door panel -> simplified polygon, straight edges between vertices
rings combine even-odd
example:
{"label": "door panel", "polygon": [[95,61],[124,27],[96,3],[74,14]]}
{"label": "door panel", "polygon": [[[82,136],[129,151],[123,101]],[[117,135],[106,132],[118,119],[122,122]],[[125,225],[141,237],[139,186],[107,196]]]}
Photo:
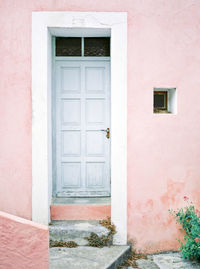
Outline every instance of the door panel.
{"label": "door panel", "polygon": [[104,147],[105,133],[104,133],[100,131],[96,131],[92,130],[93,131],[87,131],[86,134],[86,156],[89,157],[95,156],[99,156],[103,157],[105,154]]}
{"label": "door panel", "polygon": [[86,171],[87,181],[87,187],[95,188],[99,188],[103,187],[105,175],[105,163],[87,163]]}
{"label": "door panel", "polygon": [[[63,188],[76,187],[80,187],[81,185],[81,168],[80,163],[75,163],[65,162],[67,163],[62,163],[61,169],[62,169],[61,173],[62,179],[62,183],[61,181],[62,187]],[[72,179],[73,177],[73,181]]]}
{"label": "door panel", "polygon": [[81,76],[80,78],[81,72],[81,68],[79,67],[62,67],[60,71],[61,78],[60,76],[61,82],[61,89],[63,93],[80,93],[81,87]]}
{"label": "door panel", "polygon": [[61,105],[61,124],[64,125],[68,125],[70,126],[75,125],[80,126],[81,120],[81,100],[79,99],[66,99],[62,98],[60,101]]}
{"label": "door panel", "polygon": [[[81,154],[81,135],[80,131],[76,131],[78,130],[74,131],[62,131],[61,134],[61,143],[62,147],[61,149],[61,153],[63,157],[66,156],[80,156]],[[70,144],[69,142],[70,140]]]}
{"label": "door panel", "polygon": [[55,144],[56,150],[56,173],[56,196],[60,197],[81,196],[110,196],[110,139],[107,139],[105,130],[110,127],[110,65],[108,61],[72,61],[56,60],[56,72],[55,76],[56,84],[55,95],[56,103],[54,107],[54,117],[55,121],[54,126],[56,129],[56,140]]}
{"label": "door panel", "polygon": [[[87,92],[96,93],[101,93],[105,91],[105,68],[103,67],[86,67],[85,70],[85,76],[86,90]],[[95,85],[94,83],[95,81]]]}
{"label": "door panel", "polygon": [[86,99],[86,105],[85,103],[86,109],[86,121],[87,125],[95,125],[104,124],[105,118],[105,99]]}

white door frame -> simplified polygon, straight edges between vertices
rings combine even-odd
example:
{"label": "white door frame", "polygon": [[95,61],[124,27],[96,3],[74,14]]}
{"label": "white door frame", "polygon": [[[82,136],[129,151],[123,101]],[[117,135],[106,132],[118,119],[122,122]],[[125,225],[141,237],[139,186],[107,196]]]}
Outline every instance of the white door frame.
{"label": "white door frame", "polygon": [[52,86],[52,40],[51,35],[70,36],[111,36],[111,132],[112,137],[111,150],[111,219],[116,226],[117,232],[114,243],[123,245],[127,243],[127,13],[123,12],[33,12],[32,15],[32,219],[33,221],[47,225],[50,218],[50,207],[52,195],[52,128],[51,124],[52,120],[51,106]]}

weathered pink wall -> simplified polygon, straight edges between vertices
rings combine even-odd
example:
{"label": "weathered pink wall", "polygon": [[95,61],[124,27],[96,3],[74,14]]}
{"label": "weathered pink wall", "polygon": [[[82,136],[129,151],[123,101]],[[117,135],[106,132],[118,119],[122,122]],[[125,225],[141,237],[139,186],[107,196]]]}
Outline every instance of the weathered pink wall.
{"label": "weathered pink wall", "polygon": [[[129,15],[128,50],[128,230],[129,238],[135,241],[137,248],[147,252],[162,251],[176,248],[177,244],[176,240],[177,234],[175,222],[169,217],[168,209],[183,206],[183,196],[186,195],[200,205],[200,74],[200,1],[169,1],[154,1],[133,1],[133,6]],[[153,87],[177,87],[178,100],[178,115],[162,114],[152,114],[152,91]]]}
{"label": "weathered pink wall", "polygon": [[[200,83],[200,0],[148,0],[144,1],[138,0],[62,0],[58,1],[50,0],[27,1],[23,0],[0,1],[0,33],[1,37],[0,48],[1,67],[0,72],[0,149],[0,209],[30,219],[31,215],[31,11],[128,11],[128,17],[128,229],[129,239],[136,242],[136,248],[147,252],[174,249],[177,245],[175,238],[177,234],[174,222],[169,218],[168,209],[183,205],[183,196],[187,194],[196,204],[200,202]],[[176,87],[178,94],[178,115],[156,115],[152,114],[153,92],[153,87]]]}
{"label": "weathered pink wall", "polygon": [[49,269],[49,236],[48,227],[34,223],[28,220],[23,219],[0,211],[0,268],[3,269]]}

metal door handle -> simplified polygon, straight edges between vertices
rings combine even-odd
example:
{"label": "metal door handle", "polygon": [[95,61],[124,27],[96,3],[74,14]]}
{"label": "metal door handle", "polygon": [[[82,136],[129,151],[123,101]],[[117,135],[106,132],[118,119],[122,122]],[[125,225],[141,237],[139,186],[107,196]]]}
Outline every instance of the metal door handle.
{"label": "metal door handle", "polygon": [[106,136],[108,140],[110,137],[110,128],[106,128],[108,129],[103,129],[99,130],[102,131],[106,132]]}

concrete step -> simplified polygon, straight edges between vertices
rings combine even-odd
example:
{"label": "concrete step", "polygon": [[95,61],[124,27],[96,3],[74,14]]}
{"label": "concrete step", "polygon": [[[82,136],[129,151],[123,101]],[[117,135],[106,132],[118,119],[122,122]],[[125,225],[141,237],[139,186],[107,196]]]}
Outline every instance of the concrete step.
{"label": "concrete step", "polygon": [[108,237],[109,231],[109,230],[101,225],[100,225],[98,221],[52,221],[52,223],[49,227],[50,235],[50,241],[54,242],[57,241],[62,241],[66,242],[69,241],[73,241],[79,245],[80,246],[84,246],[88,244],[88,242],[85,238],[85,237],[89,237],[91,233],[95,233],[96,234],[100,237],[103,235]]}
{"label": "concrete step", "polygon": [[120,265],[127,256],[129,254],[130,248],[129,246],[114,246],[99,248],[82,246],[75,248],[61,248],[57,247],[53,248],[50,248],[50,269],[108,269],[117,269],[118,265]]}

